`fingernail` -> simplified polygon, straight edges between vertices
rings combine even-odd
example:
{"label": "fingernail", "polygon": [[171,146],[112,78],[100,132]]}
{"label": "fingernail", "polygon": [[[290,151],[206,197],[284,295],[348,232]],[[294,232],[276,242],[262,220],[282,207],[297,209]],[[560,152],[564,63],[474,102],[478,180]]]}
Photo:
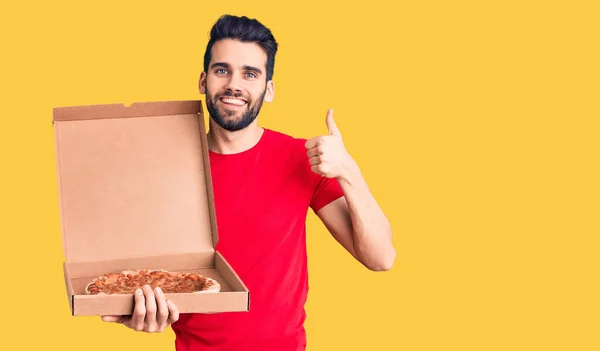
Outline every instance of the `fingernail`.
{"label": "fingernail", "polygon": [[142,295],[142,290],[141,289],[137,289],[136,292],[137,295]]}
{"label": "fingernail", "polygon": [[161,291],[160,287],[156,287],[156,289],[155,289],[157,294],[162,294],[162,289]]}

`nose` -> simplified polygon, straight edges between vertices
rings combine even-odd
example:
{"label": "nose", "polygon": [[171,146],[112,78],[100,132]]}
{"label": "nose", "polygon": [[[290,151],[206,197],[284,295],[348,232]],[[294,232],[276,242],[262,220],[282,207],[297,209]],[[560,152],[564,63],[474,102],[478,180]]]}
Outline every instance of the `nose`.
{"label": "nose", "polygon": [[235,74],[231,74],[225,85],[225,88],[229,90],[236,91],[241,91],[241,79]]}

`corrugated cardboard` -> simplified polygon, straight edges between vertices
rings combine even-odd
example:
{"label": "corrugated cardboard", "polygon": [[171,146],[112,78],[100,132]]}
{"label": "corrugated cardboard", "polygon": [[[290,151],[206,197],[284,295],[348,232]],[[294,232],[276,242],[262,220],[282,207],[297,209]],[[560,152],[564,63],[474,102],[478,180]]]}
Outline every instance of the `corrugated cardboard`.
{"label": "corrugated cardboard", "polygon": [[120,104],[66,107],[55,108],[53,112],[61,227],[65,260],[64,275],[72,316],[101,315],[127,315],[132,313],[134,305],[133,295],[85,295],[84,288],[91,280],[105,273],[146,268],[200,273],[217,280],[221,286],[221,292],[205,294],[165,294],[167,299],[173,300],[181,313],[249,311],[249,291],[224,258],[215,249],[218,237],[203,109],[200,101],[164,101],[137,103],[127,106]]}

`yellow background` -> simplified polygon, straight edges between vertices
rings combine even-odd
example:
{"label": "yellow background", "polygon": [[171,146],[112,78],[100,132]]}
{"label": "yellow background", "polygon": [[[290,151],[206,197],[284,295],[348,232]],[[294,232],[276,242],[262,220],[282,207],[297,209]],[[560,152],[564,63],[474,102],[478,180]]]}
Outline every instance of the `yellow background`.
{"label": "yellow background", "polygon": [[259,119],[262,125],[304,138],[326,133],[326,108],[335,107],[335,118],[350,152],[359,163],[373,193],[391,220],[398,257],[393,271],[382,273],[367,272],[337,245],[311,212],[309,220],[310,284],[307,327],[309,350],[600,350],[599,267],[599,185],[599,8],[590,1],[406,1],[396,4],[373,0],[359,3],[315,1],[290,2],[176,1],[172,3],[53,1],[4,5],[1,14],[2,100],[0,117],[2,274],[0,279],[2,350],[41,350],[54,345],[61,350],[174,350],[171,329],[162,334],[141,334],[94,318],[70,316],[61,272],[62,257],[51,115],[52,107],[91,104],[205,98],[196,91],[209,29],[220,14],[230,13],[258,18],[272,29],[280,45],[275,71],[275,102],[266,105]]}

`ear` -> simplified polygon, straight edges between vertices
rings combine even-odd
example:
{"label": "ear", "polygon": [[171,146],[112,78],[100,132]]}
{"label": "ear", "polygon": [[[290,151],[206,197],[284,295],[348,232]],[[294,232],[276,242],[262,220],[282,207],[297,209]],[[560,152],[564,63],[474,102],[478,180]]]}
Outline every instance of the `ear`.
{"label": "ear", "polygon": [[206,73],[204,72],[202,72],[200,76],[199,83],[199,91],[201,94],[205,94],[206,92]]}
{"label": "ear", "polygon": [[264,99],[264,101],[269,103],[273,101],[275,93],[274,82],[271,80],[267,82],[267,87]]}

